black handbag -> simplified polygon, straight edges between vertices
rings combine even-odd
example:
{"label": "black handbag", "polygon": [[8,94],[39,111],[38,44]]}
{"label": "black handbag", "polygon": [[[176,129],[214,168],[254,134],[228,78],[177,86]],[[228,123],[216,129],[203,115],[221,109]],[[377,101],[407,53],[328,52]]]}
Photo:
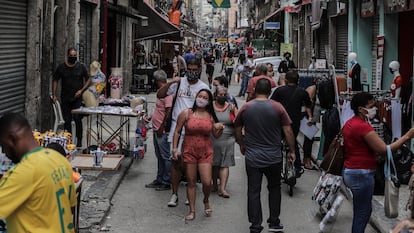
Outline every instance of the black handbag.
{"label": "black handbag", "polygon": [[401,184],[408,184],[409,181],[412,173],[411,172],[411,162],[413,158],[413,154],[407,145],[403,144],[402,147],[397,150],[394,154],[394,162],[396,167],[398,180],[399,180]]}

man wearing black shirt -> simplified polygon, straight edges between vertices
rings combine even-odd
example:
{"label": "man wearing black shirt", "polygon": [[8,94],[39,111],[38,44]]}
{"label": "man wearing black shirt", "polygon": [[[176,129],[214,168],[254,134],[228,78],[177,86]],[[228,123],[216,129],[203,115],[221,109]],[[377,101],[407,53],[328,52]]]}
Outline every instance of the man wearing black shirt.
{"label": "man wearing black shirt", "polygon": [[209,86],[211,87],[212,81],[212,77],[214,72],[215,58],[213,55],[213,50],[210,50],[210,51],[209,55],[205,58],[206,68],[206,73],[208,77]]}
{"label": "man wearing black shirt", "polygon": [[[276,88],[271,98],[272,99],[279,102],[283,105],[292,121],[292,129],[294,134],[295,140],[298,134],[300,126],[300,122],[303,117],[301,110],[304,105],[306,108],[306,112],[310,121],[312,119],[311,102],[309,95],[305,90],[297,86],[299,78],[298,73],[293,71],[288,71],[286,74],[287,85]],[[296,173],[298,177],[304,172],[301,168],[301,160],[298,147],[297,142],[295,142],[296,152],[296,159],[294,164],[296,169]]]}
{"label": "man wearing black shirt", "polygon": [[296,68],[295,64],[294,63],[291,59],[291,53],[289,52],[285,52],[284,55],[285,60],[280,62],[278,69],[278,72],[281,73],[286,73],[290,70]]}
{"label": "man wearing black shirt", "polygon": [[57,91],[58,81],[61,80],[61,98],[62,114],[65,122],[63,128],[69,132],[72,132],[71,121],[74,120],[76,125],[77,148],[82,146],[82,135],[83,131],[82,126],[82,120],[80,115],[72,115],[70,111],[80,107],[82,102],[82,94],[89,86],[91,82],[87,69],[85,65],[77,61],[77,52],[75,48],[70,48],[67,52],[67,60],[58,66],[53,76],[52,89],[53,93],[52,98],[54,102],[58,99],[56,93]]}

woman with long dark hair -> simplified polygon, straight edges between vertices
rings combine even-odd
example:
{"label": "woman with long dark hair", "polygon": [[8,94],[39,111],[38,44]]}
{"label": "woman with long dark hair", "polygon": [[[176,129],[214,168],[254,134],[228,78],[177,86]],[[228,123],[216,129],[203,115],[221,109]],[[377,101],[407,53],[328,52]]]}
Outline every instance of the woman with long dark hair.
{"label": "woman with long dark hair", "polygon": [[[183,160],[186,164],[187,190],[187,196],[189,203],[189,213],[185,218],[186,222],[195,219],[195,203],[196,191],[197,171],[199,172],[202,185],[202,189],[204,196],[203,202],[205,207],[204,212],[207,217],[211,216],[212,210],[209,202],[209,198],[211,190],[212,174],[212,166],[213,150],[211,134],[217,138],[222,134],[224,127],[223,123],[219,123],[213,107],[213,97],[210,91],[206,89],[202,89],[197,93],[195,102],[192,108],[183,110],[179,115],[173,137],[173,160],[178,160],[179,156],[183,156]],[[185,134],[182,147],[182,151],[177,151],[180,133],[183,127],[185,128]]]}

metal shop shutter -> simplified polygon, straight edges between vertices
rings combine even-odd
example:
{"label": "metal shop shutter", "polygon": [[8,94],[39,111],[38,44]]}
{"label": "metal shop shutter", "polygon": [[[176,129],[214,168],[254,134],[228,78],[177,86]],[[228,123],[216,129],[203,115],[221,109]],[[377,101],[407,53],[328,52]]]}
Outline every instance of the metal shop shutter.
{"label": "metal shop shutter", "polygon": [[92,13],[93,9],[91,5],[85,4],[81,4],[80,10],[79,31],[79,60],[83,63],[89,68],[89,64],[92,62],[91,59],[92,34]]}
{"label": "metal shop shutter", "polygon": [[317,55],[316,57],[320,59],[327,59],[327,49],[329,45],[329,22],[327,18],[326,17],[322,17],[321,20],[321,24],[320,28],[316,30],[317,44],[318,48],[317,51]]}
{"label": "metal shop shutter", "polygon": [[15,0],[11,1],[5,0],[0,0],[0,82],[0,114],[9,111],[24,113],[25,107],[26,77],[26,58],[27,36],[27,0]]}
{"label": "metal shop shutter", "polygon": [[344,16],[340,16],[336,17],[336,54],[335,65],[337,69],[342,69],[347,70],[347,64],[348,42],[348,16],[346,15],[342,15]]}

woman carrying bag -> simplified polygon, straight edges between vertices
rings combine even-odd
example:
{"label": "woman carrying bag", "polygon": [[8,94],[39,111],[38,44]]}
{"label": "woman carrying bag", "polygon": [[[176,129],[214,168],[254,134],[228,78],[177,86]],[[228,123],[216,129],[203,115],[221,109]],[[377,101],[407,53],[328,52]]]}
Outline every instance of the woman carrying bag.
{"label": "woman carrying bag", "polygon": [[[374,180],[377,164],[377,159],[378,155],[386,155],[387,151],[387,145],[378,135],[370,124],[370,121],[375,117],[376,111],[374,99],[372,95],[365,92],[354,95],[351,101],[351,108],[354,112],[355,116],[348,120],[345,124],[342,130],[344,141],[344,164],[343,177],[345,185],[349,187],[353,195],[353,216],[352,233],[364,233],[367,224],[370,218],[372,209],[372,198],[374,190],[375,178]],[[410,129],[406,134],[390,145],[392,151],[397,150],[402,144],[411,139],[414,135],[414,129]]]}

